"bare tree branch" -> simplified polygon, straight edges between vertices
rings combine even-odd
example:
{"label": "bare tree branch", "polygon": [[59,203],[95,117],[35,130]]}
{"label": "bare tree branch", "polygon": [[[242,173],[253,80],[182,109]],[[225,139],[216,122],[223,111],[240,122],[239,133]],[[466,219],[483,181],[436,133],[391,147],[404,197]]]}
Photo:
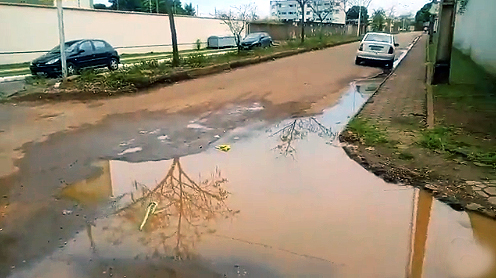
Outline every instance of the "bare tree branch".
{"label": "bare tree branch", "polygon": [[223,21],[224,24],[228,26],[235,39],[236,44],[238,48],[238,52],[241,48],[241,38],[242,34],[246,27],[249,22],[254,20],[257,18],[256,11],[256,7],[250,4],[246,5],[242,5],[234,7],[227,11],[217,13],[215,16]]}

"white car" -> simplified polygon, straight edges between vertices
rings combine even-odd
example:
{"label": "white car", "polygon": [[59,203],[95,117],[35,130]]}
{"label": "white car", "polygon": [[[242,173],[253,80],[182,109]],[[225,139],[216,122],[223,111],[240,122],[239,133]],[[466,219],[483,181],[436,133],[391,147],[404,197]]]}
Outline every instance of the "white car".
{"label": "white car", "polygon": [[367,33],[361,42],[356,56],[355,64],[359,65],[362,61],[369,60],[374,60],[384,62],[388,68],[392,68],[395,56],[395,48],[400,45],[395,41],[395,37],[393,35],[385,33]]}

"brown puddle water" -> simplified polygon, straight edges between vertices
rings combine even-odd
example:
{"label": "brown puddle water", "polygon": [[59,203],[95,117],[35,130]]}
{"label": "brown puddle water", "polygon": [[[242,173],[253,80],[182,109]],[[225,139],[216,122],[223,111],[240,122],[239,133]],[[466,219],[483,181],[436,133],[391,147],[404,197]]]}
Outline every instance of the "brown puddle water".
{"label": "brown puddle water", "polygon": [[[455,211],[448,206],[435,200],[427,193],[413,188],[385,183],[349,158],[335,140],[336,133],[358,109],[372,91],[363,88],[345,95],[338,105],[315,117],[290,119],[268,128],[238,128],[224,135],[217,143],[231,145],[231,151],[223,152],[211,147],[204,152],[168,160],[134,163],[115,160],[98,162],[99,173],[62,189],[61,195],[88,209],[94,209],[99,212],[75,233],[73,237],[41,260],[15,270],[9,277],[269,277],[496,277],[496,223],[479,215]],[[77,212],[64,211],[69,219]]]}

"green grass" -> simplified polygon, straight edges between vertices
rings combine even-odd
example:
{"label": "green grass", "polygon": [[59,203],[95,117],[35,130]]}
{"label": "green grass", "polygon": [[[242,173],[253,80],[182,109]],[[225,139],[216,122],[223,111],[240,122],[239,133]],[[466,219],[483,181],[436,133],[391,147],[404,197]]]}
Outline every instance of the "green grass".
{"label": "green grass", "polygon": [[376,125],[365,119],[356,117],[348,125],[348,130],[349,130],[356,134],[363,140],[365,144],[370,145],[380,144],[389,142],[386,132],[382,130]]}
{"label": "green grass", "polygon": [[496,167],[496,148],[484,146],[470,140],[469,139],[470,134],[464,134],[460,137],[461,130],[452,127],[439,126],[431,130],[424,131],[419,142],[421,146],[434,151],[455,156],[460,156],[469,161],[490,166]]}
{"label": "green grass", "polygon": [[24,68],[28,68],[30,64],[30,62],[26,62],[24,63],[8,64],[0,65],[0,71],[6,70],[17,69]]}
{"label": "green grass", "polygon": [[[453,48],[451,61],[450,84],[433,85],[434,103],[434,113],[436,120],[436,129],[424,131],[419,142],[423,147],[452,156],[461,156],[466,160],[474,162],[474,164],[485,165],[496,167],[496,146],[493,142],[496,138],[496,85],[496,77],[490,75],[481,67],[472,61],[470,57]],[[429,62],[434,63],[438,38],[434,37],[434,43],[429,46]]]}

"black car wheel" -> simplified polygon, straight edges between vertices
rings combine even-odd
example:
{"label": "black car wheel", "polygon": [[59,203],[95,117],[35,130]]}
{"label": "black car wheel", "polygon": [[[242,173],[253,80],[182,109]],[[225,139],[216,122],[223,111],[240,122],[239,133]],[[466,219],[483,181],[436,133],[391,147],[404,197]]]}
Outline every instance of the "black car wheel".
{"label": "black car wheel", "polygon": [[109,62],[108,69],[112,71],[114,71],[118,69],[119,65],[119,63],[117,59],[115,58],[111,58]]}
{"label": "black car wheel", "polygon": [[77,74],[77,70],[78,71],[75,65],[71,63],[67,63],[67,76],[71,76]]}
{"label": "black car wheel", "polygon": [[355,64],[358,65],[362,62],[362,59],[358,57],[356,57]]}

